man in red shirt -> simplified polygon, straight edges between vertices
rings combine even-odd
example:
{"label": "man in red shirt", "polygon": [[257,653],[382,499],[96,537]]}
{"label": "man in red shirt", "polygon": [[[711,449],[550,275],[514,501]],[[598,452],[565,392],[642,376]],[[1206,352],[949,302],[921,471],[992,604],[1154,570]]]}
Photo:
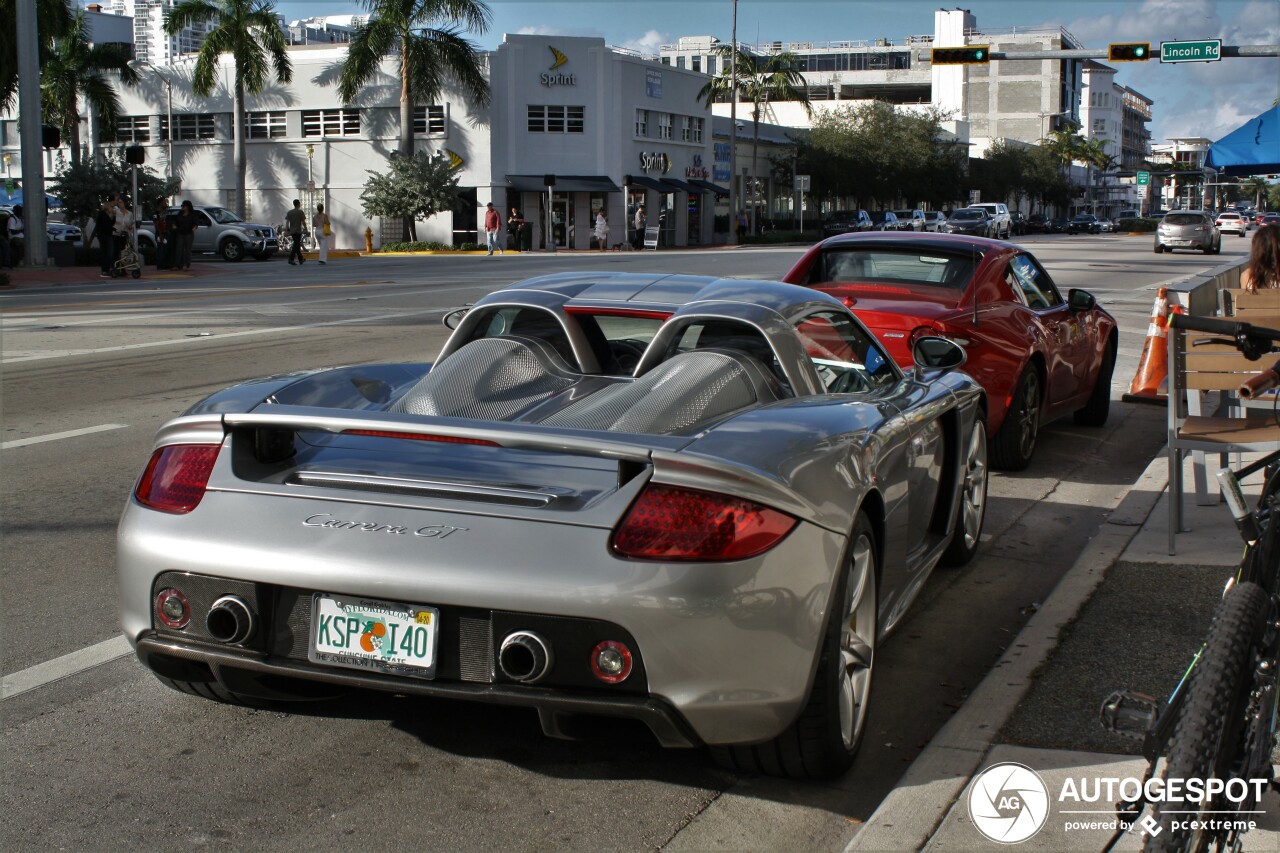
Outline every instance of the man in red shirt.
{"label": "man in red shirt", "polygon": [[499,253],[505,253],[499,241],[499,230],[501,226],[501,218],[493,203],[489,202],[486,209],[484,226],[487,238],[488,255],[492,256],[496,248]]}

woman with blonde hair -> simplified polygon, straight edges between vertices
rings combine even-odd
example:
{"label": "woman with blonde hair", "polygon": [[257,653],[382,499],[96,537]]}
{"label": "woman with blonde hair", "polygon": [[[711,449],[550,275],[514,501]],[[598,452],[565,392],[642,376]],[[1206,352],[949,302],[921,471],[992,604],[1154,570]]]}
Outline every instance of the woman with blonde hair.
{"label": "woman with blonde hair", "polygon": [[1260,227],[1253,238],[1249,262],[1242,272],[1240,280],[1241,288],[1255,294],[1259,288],[1280,288],[1280,224],[1272,223]]}
{"label": "woman with blonde hair", "polygon": [[320,202],[316,207],[316,211],[312,218],[312,234],[317,246],[319,264],[323,265],[327,264],[328,242],[331,232],[330,219],[324,211],[324,205]]}

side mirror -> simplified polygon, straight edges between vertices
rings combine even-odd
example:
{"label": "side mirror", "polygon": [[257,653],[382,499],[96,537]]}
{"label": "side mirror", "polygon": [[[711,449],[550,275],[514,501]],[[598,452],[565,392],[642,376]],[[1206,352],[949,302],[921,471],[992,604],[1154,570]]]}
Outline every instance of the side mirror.
{"label": "side mirror", "polygon": [[916,367],[922,370],[951,370],[961,366],[967,361],[967,354],[961,346],[950,339],[934,336],[928,336],[917,339],[913,346],[913,360]]}
{"label": "side mirror", "polygon": [[442,321],[443,325],[452,330],[456,329],[471,308],[469,306],[451,310],[443,316]]}
{"label": "side mirror", "polygon": [[1088,311],[1094,308],[1096,304],[1096,298],[1089,292],[1081,289],[1071,288],[1068,293],[1068,304],[1071,310],[1078,312]]}

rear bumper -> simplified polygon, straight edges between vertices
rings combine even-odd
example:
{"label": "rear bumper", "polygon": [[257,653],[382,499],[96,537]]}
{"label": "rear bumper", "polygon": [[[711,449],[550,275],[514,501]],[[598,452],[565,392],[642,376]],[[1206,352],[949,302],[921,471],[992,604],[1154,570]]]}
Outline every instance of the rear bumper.
{"label": "rear bumper", "polygon": [[141,663],[159,675],[183,681],[218,682],[231,691],[265,699],[319,698],[350,689],[363,689],[536,708],[545,735],[572,740],[572,718],[581,714],[632,719],[645,724],[664,747],[698,747],[703,743],[677,712],[661,700],[641,697],[596,697],[543,688],[492,684],[449,683],[413,680],[358,671],[319,667],[292,661],[273,660],[254,653],[169,642],[149,632],[137,640],[136,651]]}

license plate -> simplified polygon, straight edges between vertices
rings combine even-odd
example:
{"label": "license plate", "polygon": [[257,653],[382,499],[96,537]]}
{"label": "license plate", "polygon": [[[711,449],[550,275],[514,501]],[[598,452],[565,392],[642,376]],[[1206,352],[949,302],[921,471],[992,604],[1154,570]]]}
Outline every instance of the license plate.
{"label": "license plate", "polygon": [[439,613],[436,608],[350,596],[315,593],[313,597],[311,640],[307,657],[312,662],[405,676],[433,679],[436,667],[436,647]]}

